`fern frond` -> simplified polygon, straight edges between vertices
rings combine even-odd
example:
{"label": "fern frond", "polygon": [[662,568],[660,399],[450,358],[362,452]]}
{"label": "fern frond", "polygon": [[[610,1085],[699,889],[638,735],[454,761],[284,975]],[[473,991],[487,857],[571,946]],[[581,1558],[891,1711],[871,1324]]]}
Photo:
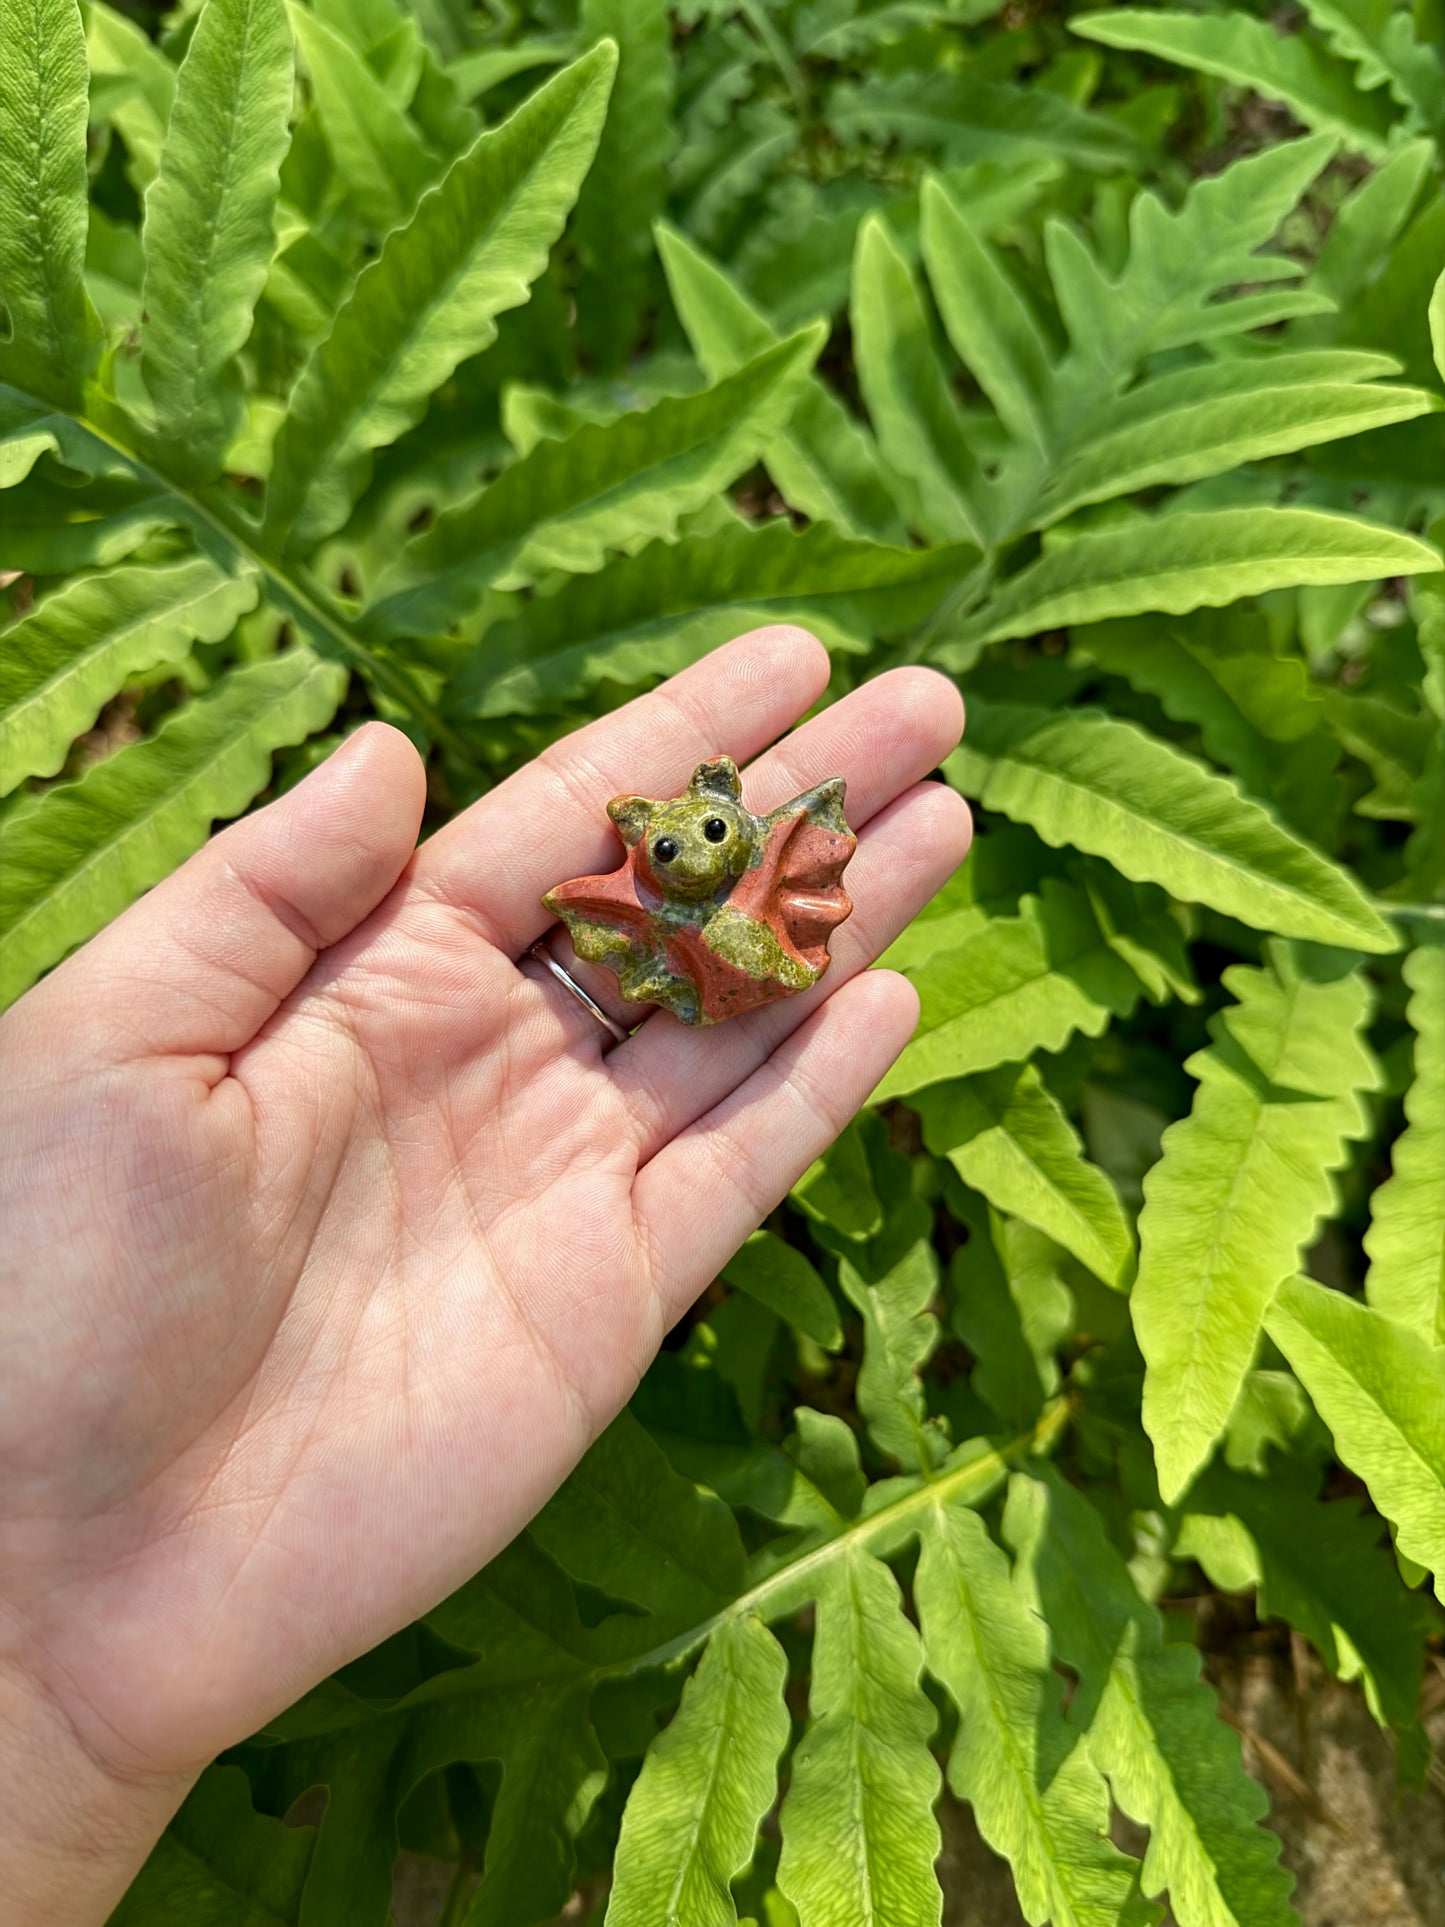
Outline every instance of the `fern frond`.
{"label": "fern frond", "polygon": [[[1036,1049],[1059,1050],[1075,1032],[1098,1037],[1113,1017],[1126,1016],[1139,1000],[1144,986],[1101,926],[1087,894],[1069,882],[1048,879],[1038,895],[1024,898],[1017,918],[996,918],[954,948],[937,951],[909,973],[920,995],[921,1013],[916,1035],[875,1093],[875,1101],[902,1095],[932,1083],[1027,1059]],[[1141,913],[1133,933],[1147,943],[1149,916]]]}
{"label": "fern frond", "polygon": [[403,107],[396,103],[353,42],[310,8],[290,0],[289,16],[337,176],[361,219],[379,237],[410,220],[423,193],[439,178],[445,164],[441,156],[433,152]]}
{"label": "fern frond", "polygon": [[641,334],[643,301],[652,254],[651,223],[663,210],[668,162],[674,141],[672,110],[675,85],[670,12],[665,0],[582,0],[578,18],[583,45],[608,37],[618,48],[619,60],[611,108],[594,161],[579,196],[572,231],[585,269],[578,291],[578,322],[583,342],[603,369],[618,366]]}
{"label": "fern frond", "polygon": [[907,261],[880,218],[868,216],[858,231],[850,312],[854,352],[862,391],[884,457],[893,473],[909,485],[909,521],[940,541],[974,540],[986,548],[993,537],[991,494],[933,344],[921,294]]}
{"label": "fern frond", "polygon": [[[763,450],[763,458],[788,504],[814,520],[832,520],[849,532],[886,542],[903,544],[907,535],[874,441],[814,374],[803,382],[790,419]],[[675,230],[659,222],[657,242],[672,298],[694,353],[711,381],[730,373],[783,338],[722,269]]]}
{"label": "fern frond", "polygon": [[243,407],[240,376],[233,359],[250,334],[253,312],[275,249],[273,218],[281,164],[288,148],[293,82],[291,42],[282,0],[211,0],[200,16],[180,73],[157,177],[148,192],[143,233],[145,260],[141,366],[157,435],[169,445],[179,469],[199,481],[213,480],[240,425]]}
{"label": "fern frond", "polygon": [[123,749],[61,788],[17,803],[3,819],[4,859],[0,872],[0,1002],[6,1005],[73,946],[83,941],[203,843],[214,821],[238,814],[267,782],[274,749],[300,742],[329,722],[345,690],[346,672],[301,646],[279,657],[231,672],[214,691],[173,713],[153,737]]}
{"label": "fern frond", "polygon": [[775,1797],[778,1758],[791,1733],[783,1695],[787,1680],[787,1659],[773,1635],[753,1616],[727,1618],[714,1634],[670,1724],[650,1748],[625,1808],[606,1917],[609,1927],[736,1927],[738,1918],[729,1883],[752,1859],[759,1822]]}
{"label": "fern frond", "polygon": [[1407,1589],[1378,1515],[1351,1499],[1320,1502],[1305,1477],[1276,1461],[1267,1465],[1267,1476],[1248,1476],[1216,1461],[1195,1482],[1182,1506],[1175,1544],[1176,1556],[1198,1560],[1212,1584],[1224,1591],[1255,1591],[1258,1615],[1282,1619],[1306,1637],[1332,1674],[1344,1681],[1359,1680],[1374,1719],[1395,1734],[1401,1777],[1418,1786],[1430,1757],[1430,1744],[1419,1715],[1427,1641],[1440,1622],[1427,1597]]}
{"label": "fern frond", "polygon": [[707,389],[663,400],[605,423],[585,423],[561,440],[544,438],[478,495],[445,511],[431,528],[411,542],[376,587],[379,600],[366,616],[367,632],[386,637],[440,629],[467,614],[490,584],[519,575],[522,580],[558,567],[574,575],[601,569],[610,548],[676,534],[681,518],[705,505],[753,461],[791,411],[796,393],[821,345],[820,329],[789,338]]}
{"label": "fern frond", "polygon": [[[1113,406],[1108,426],[1054,469],[1040,493],[1035,514],[1044,527],[1087,505],[1166,484],[1184,484],[1270,458],[1439,412],[1443,404],[1426,389],[1384,385],[1379,378],[1400,373],[1400,365],[1386,356],[1338,351],[1275,354],[1262,361],[1227,361],[1156,376]],[[1288,540],[1289,525],[1279,525]]]}
{"label": "fern frond", "polygon": [[1293,1878],[1279,1863],[1279,1841],[1259,1825],[1269,1810],[1264,1792],[1243,1769],[1238,1740],[1219,1716],[1214,1692],[1201,1676],[1199,1653],[1187,1644],[1166,1643],[1160,1613],[1140,1597],[1123,1556],[1109,1542],[1098,1514],[1081,1493],[1049,1469],[1011,1480],[1003,1530],[1017,1557],[1015,1585],[1048,1627],[1058,1657],[1078,1675],[1080,1686],[1068,1714],[1070,1724],[1086,1734],[1090,1756],[1109,1780],[1115,1800],[1134,1821],[1151,1829],[1141,1877],[1144,1892],[1167,1897],[1178,1927],[1300,1927],[1289,1898]]}
{"label": "fern frond", "polygon": [[987,643],[1151,611],[1180,615],[1279,588],[1363,581],[1430,572],[1440,567],[1435,549],[1411,536],[1349,516],[1305,509],[1268,507],[1252,509],[1186,510],[1129,519],[1114,527],[1076,534],[1006,580],[976,614],[931,652],[944,667],[968,667]]}
{"label": "fern frond", "polygon": [[288,401],[286,420],[276,441],[266,500],[264,539],[273,553],[320,539],[343,523],[372,450],[391,442],[419,418],[431,394],[462,360],[486,347],[497,335],[495,315],[523,302],[564,222],[594,152],[615,65],[615,50],[605,42],[541,88],[501,127],[484,133],[419,205],[407,225],[393,230],[300,375]]}
{"label": "fern frond", "polygon": [[850,539],[824,523],[797,533],[781,519],[756,530],[738,521],[673,543],[653,542],[635,556],[612,561],[597,574],[565,581],[553,595],[536,597],[519,617],[492,628],[454,675],[448,701],[458,715],[536,714],[558,708],[606,681],[636,687],[670,674],[752,624],[793,620],[813,628],[825,642],[857,647],[858,633],[898,633],[928,613],[978,558],[973,548],[901,549]]}
{"label": "fern frond", "polygon": [[949,1787],[972,1805],[982,1836],[1012,1867],[1021,1910],[1035,1927],[1147,1927],[1161,1916],[1137,1892],[1138,1866],[1107,1840],[1110,1797],[1082,1739],[1064,1721],[1060,1680],[1051,1667],[1047,1633],[1011,1584],[1007,1560],[972,1509],[939,1503],[923,1525],[915,1589],[929,1671],[946,1688],[962,1716],[948,1764]]}
{"label": "fern frond", "polygon": [[291,1827],[254,1809],[244,1772],[234,1765],[212,1765],[204,1771],[110,1919],[114,1927],[154,1927],[159,1920],[194,1918],[197,1887],[203,1882],[210,1906],[243,1920],[248,1914],[288,1925],[298,1920],[315,1838],[310,1827]]}
{"label": "fern frond", "polygon": [[883,143],[894,140],[939,151],[954,165],[991,161],[1007,164],[1051,156],[1083,168],[1110,170],[1139,161],[1139,144],[1126,128],[1076,106],[1052,90],[984,80],[958,71],[939,70],[923,75],[912,72],[873,76],[859,84],[843,83],[834,89],[827,107],[829,124],[840,136],[863,134]]}
{"label": "fern frond", "polygon": [[1056,1354],[1074,1328],[1075,1301],[1061,1274],[1066,1254],[1053,1240],[1021,1220],[1008,1220],[961,1184],[949,1188],[948,1201],[952,1215],[969,1228],[968,1243],[953,1255],[948,1278],[952,1330],[975,1357],[969,1383],[977,1396],[1011,1431],[1025,1433],[1034,1426],[1059,1387],[1061,1375]]}
{"label": "fern frond", "polygon": [[859,1546],[830,1563],[818,1592],[807,1732],[792,1757],[790,1781],[780,1816],[782,1847],[777,1883],[806,1927],[881,1927],[904,1921],[925,1927],[942,1919],[942,1895],[932,1867],[942,1844],[932,1812],[940,1780],[928,1743],[935,1725],[935,1713],[920,1684],[922,1653],[917,1633],[903,1612],[897,1581],[887,1567]]}
{"label": "fern frond", "polygon": [[83,29],[75,0],[7,0],[0,18],[0,191],[4,200],[0,225],[0,291],[9,325],[0,341],[0,378],[52,402],[73,404],[100,351],[100,325],[85,290],[84,270],[88,217],[86,154],[88,79]]}
{"label": "fern frond", "polygon": [[1366,91],[1386,86],[1396,103],[1413,112],[1420,126],[1440,125],[1445,119],[1445,76],[1437,52],[1418,38],[1409,11],[1380,0],[1303,0],[1304,9],[1334,53],[1355,65],[1358,85]]}
{"label": "fern frond", "polygon": [[92,101],[99,122],[119,132],[127,153],[127,175],[138,196],[144,196],[158,169],[173,99],[176,69],[138,24],[101,0],[88,0],[83,10],[86,52],[92,83]]}
{"label": "fern frond", "polygon": [[724,1267],[721,1275],[725,1282],[773,1310],[788,1323],[830,1352],[841,1348],[843,1336],[836,1306],[824,1281],[803,1253],[769,1231],[759,1230],[746,1241]]}
{"label": "fern frond", "polygon": [[169,564],[137,564],[73,581],[49,596],[0,637],[0,795],[6,794],[27,776],[52,776],[62,768],[71,745],[131,676],[162,663],[181,663],[196,641],[221,641],[257,600],[258,582],[252,570],[230,577],[204,556]]}
{"label": "fern frond", "polygon": [[878,1450],[908,1470],[925,1469],[938,1462],[947,1446],[935,1421],[929,1419],[919,1371],[936,1346],[939,1324],[929,1309],[939,1284],[938,1262],[931,1243],[931,1216],[921,1203],[900,1210],[881,1238],[840,1255],[838,1276],[841,1289],[863,1318],[864,1350],[856,1388],[857,1407]]}
{"label": "fern frond", "polygon": [[1341,1459],[1365,1481],[1375,1505],[1394,1526],[1399,1550],[1435,1576],[1436,1593],[1445,1601],[1445,1346],[1433,1346],[1381,1313],[1298,1276],[1283,1283],[1266,1319],[1269,1332],[1305,1385],[1334,1438]]}
{"label": "fern frond", "polygon": [[1371,1201],[1371,1224],[1363,1242],[1370,1261],[1364,1288],[1371,1307],[1412,1330],[1428,1344],[1445,1345],[1445,945],[1414,949],[1402,968],[1405,981],[1413,993],[1407,1013],[1415,1034],[1415,1076],[1405,1100],[1407,1127],[1392,1146],[1392,1175],[1375,1192]]}
{"label": "fern frond", "polygon": [[1185,618],[1141,618],[1092,626],[1076,640],[1078,653],[1156,699],[1171,719],[1196,726],[1207,754],[1235,775],[1248,795],[1275,808],[1294,828],[1319,835],[1323,797],[1339,754],[1323,704],[1300,657],[1276,654],[1263,617],[1232,609],[1229,613],[1200,612]]}
{"label": "fern frond", "polygon": [[612,1596],[630,1600],[656,1616],[664,1629],[705,1619],[743,1589],[743,1553],[732,1515],[721,1501],[672,1472],[662,1451],[626,1410],[598,1437],[565,1483],[530,1524],[530,1534],[567,1572]]}
{"label": "fern frond", "polygon": [[1228,781],[1135,725],[1093,709],[1056,712],[1026,706],[973,703],[966,744],[948,762],[950,776],[966,794],[1033,827],[1047,842],[1072,846],[1102,856],[1135,881],[1158,883],[1182,900],[1206,903],[1261,930],[1372,951],[1393,950],[1397,941],[1349,874],[1303,843]]}
{"label": "fern frond", "polygon": [[1126,1285],[1133,1258],[1133,1240],[1117,1195],[1105,1174],[1082,1157],[1082,1146],[1065,1113],[1033,1065],[1013,1065],[927,1088],[911,1100],[922,1121],[926,1146],[936,1156],[946,1156],[965,1182],[1001,1211],[1023,1218],[1068,1250],[1099,1278],[1119,1289]]}
{"label": "fern frond", "polygon": [[1360,89],[1350,68],[1305,34],[1280,34],[1270,22],[1232,11],[1205,17],[1184,13],[1111,8],[1106,15],[1077,17],[1069,23],[1073,31],[1105,45],[1147,53],[1219,77],[1286,103],[1304,125],[1335,135],[1371,159],[1384,159],[1394,121],[1387,102]]}
{"label": "fern frond", "polygon": [[1199,1081],[1190,1116],[1165,1132],[1162,1159],[1145,1178],[1139,1272],[1129,1304],[1146,1366],[1143,1419],[1155,1447],[1160,1489],[1167,1503],[1175,1500],[1207,1456],[1238,1396],[1272,1298],[1335,1200],[1330,1174],[1344,1161],[1347,1143],[1369,1130],[1362,1094],[1378,1085],[1379,1071],[1360,1035],[1371,1005],[1368,985],[1346,958],[1274,943],[1265,971],[1235,966],[1223,979],[1238,1001],[1210,1024],[1214,1042],[1184,1065]]}

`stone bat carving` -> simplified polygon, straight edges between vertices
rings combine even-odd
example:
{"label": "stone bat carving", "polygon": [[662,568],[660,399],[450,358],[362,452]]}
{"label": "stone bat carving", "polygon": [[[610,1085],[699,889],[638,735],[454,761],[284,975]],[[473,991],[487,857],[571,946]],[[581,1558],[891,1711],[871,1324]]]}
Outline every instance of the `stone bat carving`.
{"label": "stone bat carving", "polygon": [[839,880],[857,844],[844,818],[845,780],[828,779],[767,815],[755,816],[742,805],[739,773],[731,759],[720,754],[698,765],[682,797],[660,801],[634,795],[616,796],[606,808],[628,851],[621,869],[560,884],[542,899],[545,906],[566,923],[577,956],[615,971],[626,1000],[664,1006],[687,1025],[710,1025],[809,988],[829,965],[827,940],[853,907]]}

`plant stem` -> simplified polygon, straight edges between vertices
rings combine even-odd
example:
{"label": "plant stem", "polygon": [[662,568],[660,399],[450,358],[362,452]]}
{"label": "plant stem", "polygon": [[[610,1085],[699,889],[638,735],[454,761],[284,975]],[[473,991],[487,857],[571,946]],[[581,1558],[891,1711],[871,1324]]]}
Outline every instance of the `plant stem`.
{"label": "plant stem", "polygon": [[1445,904],[1438,905],[1398,903],[1376,898],[1373,905],[1382,916],[1401,921],[1445,922]]}
{"label": "plant stem", "polygon": [[711,1618],[651,1650],[598,1668],[598,1677],[628,1677],[679,1661],[698,1648],[726,1621],[755,1613],[764,1618],[781,1617],[814,1595],[811,1578],[851,1544],[894,1546],[908,1537],[915,1521],[940,1503],[963,1501],[970,1490],[987,1488],[1017,1460],[1049,1450],[1071,1420],[1074,1402],[1065,1394],[1050,1402],[1034,1426],[1007,1444],[932,1477],[927,1476],[893,1502],[851,1522],[842,1532],[758,1581]]}
{"label": "plant stem", "polygon": [[432,740],[444,747],[470,776],[485,776],[470,746],[435,710],[400,666],[386,661],[351,632],[339,615],[328,608],[321,589],[286,571],[278,560],[259,549],[240,518],[204,501],[140,453],[123,434],[124,415],[102,395],[103,420],[89,415],[71,415],[79,428],[123,461],[135,473],[174,498],[182,517],[244,558],[265,579],[271,599],[313,636],[320,637],[378,688],[407,711]]}

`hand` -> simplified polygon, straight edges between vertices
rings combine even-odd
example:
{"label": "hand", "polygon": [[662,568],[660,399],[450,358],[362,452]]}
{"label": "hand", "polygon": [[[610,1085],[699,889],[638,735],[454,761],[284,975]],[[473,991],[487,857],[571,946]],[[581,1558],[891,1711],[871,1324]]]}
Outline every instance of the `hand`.
{"label": "hand", "polygon": [[[801,631],[772,628],[739,639],[661,688],[557,744],[415,850],[425,785],[418,755],[400,732],[370,724],[290,794],[226,831],[22,1000],[0,1024],[0,1200],[8,1274],[0,1307],[0,1731],[0,1839],[11,1854],[9,1888],[48,1922],[101,1918],[202,1766],[332,1670],[439,1601],[519,1531],[626,1400],[667,1330],[867,1096],[910,1035],[917,1004],[904,979],[863,970],[967,852],[969,813],[955,793],[920,781],[957,742],[962,710],[951,684],[925,670],[898,670],[853,693],[759,758],[745,777],[745,801],[763,810],[838,772],[861,843],[846,880],[856,906],[817,989],[716,1029],[691,1031],[660,1013],[620,1047],[558,984],[513,962],[550,922],[538,899],[553,883],[621,860],[602,806],[619,790],[673,795],[707,752],[754,755],[818,697],[829,675],[825,652]],[[637,1020],[606,971],[574,970],[607,1008]]]}

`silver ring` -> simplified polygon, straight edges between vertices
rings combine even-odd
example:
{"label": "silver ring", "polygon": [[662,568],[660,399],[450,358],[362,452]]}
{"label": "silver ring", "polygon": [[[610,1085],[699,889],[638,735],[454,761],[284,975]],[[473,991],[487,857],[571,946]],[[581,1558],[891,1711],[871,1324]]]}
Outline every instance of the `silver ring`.
{"label": "silver ring", "polygon": [[553,956],[543,939],[539,939],[529,947],[525,954],[545,966],[555,979],[567,989],[606,1029],[617,1043],[625,1042],[630,1034],[611,1018]]}

